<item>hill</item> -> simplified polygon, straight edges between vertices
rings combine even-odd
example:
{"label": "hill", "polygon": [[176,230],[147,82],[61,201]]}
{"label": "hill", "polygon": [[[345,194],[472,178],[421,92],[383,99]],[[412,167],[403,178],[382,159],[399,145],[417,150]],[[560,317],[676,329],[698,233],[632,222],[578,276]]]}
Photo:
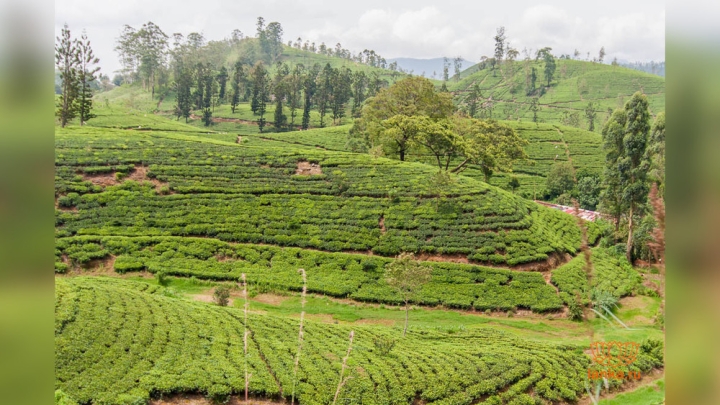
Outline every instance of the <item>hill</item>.
{"label": "hill", "polygon": [[[532,99],[537,97],[539,109],[537,114],[540,122],[555,124],[566,124],[573,121],[571,114],[577,113],[579,120],[575,126],[589,127],[585,115],[585,110],[589,102],[593,102],[598,112],[595,123],[595,132],[600,129],[609,116],[608,109],[612,110],[622,107],[633,93],[639,90],[648,96],[651,111],[653,115],[665,110],[665,78],[654,75],[622,67],[589,62],[564,59],[556,59],[556,70],[550,86],[546,87],[544,76],[544,62],[518,61],[493,71],[488,64],[478,64],[462,72],[459,81],[450,80],[448,87],[455,95],[456,102],[461,105],[465,105],[467,95],[472,85],[477,84],[481,91],[483,101],[492,105],[492,109],[483,113],[496,119],[532,121],[534,115],[530,109]],[[536,68],[537,76],[536,90],[529,94],[531,69]]]}
{"label": "hill", "polygon": [[[521,137],[530,143],[524,148],[530,160],[515,162],[512,173],[494,173],[489,184],[507,189],[510,176],[516,176],[521,184],[515,193],[530,199],[542,198],[546,185],[546,178],[552,165],[559,162],[571,161],[576,170],[582,170],[598,174],[602,173],[605,158],[600,134],[568,126],[540,123],[509,121],[500,121],[513,128]],[[348,151],[348,135],[351,125],[297,132],[265,134],[261,137],[295,144],[337,151]],[[484,182],[484,176],[480,169],[474,165],[468,165],[468,169],[461,174]],[[434,165],[434,157],[411,154],[407,160]]]}
{"label": "hill", "polygon": [[[397,62],[399,68],[401,68],[407,72],[412,72],[416,75],[421,75],[425,77],[437,79],[442,79],[444,63],[444,58],[432,58],[428,59],[408,58],[401,57],[388,59],[388,62]],[[460,66],[461,70],[470,67],[477,63],[462,58]],[[453,59],[448,57],[450,63],[449,74],[452,75],[454,70]],[[435,76],[432,75],[436,72]]]}

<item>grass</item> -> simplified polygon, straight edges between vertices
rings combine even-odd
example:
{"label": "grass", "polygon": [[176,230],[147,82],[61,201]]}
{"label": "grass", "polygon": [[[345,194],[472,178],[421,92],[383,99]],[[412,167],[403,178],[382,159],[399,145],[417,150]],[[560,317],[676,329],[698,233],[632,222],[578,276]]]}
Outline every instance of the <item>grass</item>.
{"label": "grass", "polygon": [[663,378],[629,392],[620,394],[611,399],[600,400],[599,405],[659,405],[664,403],[665,397],[665,380]]}

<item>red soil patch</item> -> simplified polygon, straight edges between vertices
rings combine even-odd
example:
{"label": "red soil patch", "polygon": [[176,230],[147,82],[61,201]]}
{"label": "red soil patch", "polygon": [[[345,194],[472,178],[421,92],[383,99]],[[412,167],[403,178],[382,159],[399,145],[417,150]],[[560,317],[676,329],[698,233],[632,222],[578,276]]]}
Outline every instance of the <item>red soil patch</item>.
{"label": "red soil patch", "polygon": [[316,163],[312,163],[305,161],[301,161],[297,163],[297,167],[296,174],[299,175],[321,175],[322,171],[320,165]]}
{"label": "red soil patch", "polygon": [[432,255],[424,253],[417,256],[417,260],[426,261],[444,262],[463,263],[467,264],[470,263],[467,257],[458,254],[456,255]]}
{"label": "red soil patch", "polygon": [[[208,399],[204,396],[199,394],[179,394],[156,400],[151,400],[148,405],[211,405],[215,404],[212,400]],[[250,398],[248,402],[245,402],[243,393],[235,396],[231,396],[229,400],[226,404],[231,405],[259,405],[282,404],[287,403],[283,401],[276,401],[265,399]]]}
{"label": "red soil patch", "polygon": [[148,177],[147,173],[148,171],[147,167],[138,165],[125,177],[118,181],[115,176],[115,173],[109,173],[91,174],[81,173],[84,181],[89,181],[96,185],[103,187],[118,185],[127,180],[131,180],[140,182],[147,181],[154,185],[157,192],[160,192],[161,188],[168,184],[157,179]]}

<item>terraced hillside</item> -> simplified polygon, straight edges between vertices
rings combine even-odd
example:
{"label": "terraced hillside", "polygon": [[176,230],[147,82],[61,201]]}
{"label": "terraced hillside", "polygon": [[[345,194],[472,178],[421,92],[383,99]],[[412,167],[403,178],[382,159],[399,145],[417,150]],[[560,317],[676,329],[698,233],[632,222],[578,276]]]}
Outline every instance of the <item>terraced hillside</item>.
{"label": "terraced hillside", "polygon": [[[654,115],[665,110],[665,78],[622,67],[574,60],[556,59],[556,71],[550,87],[543,92],[539,89],[547,84],[543,79],[544,63],[532,61],[517,61],[493,72],[489,67],[481,70],[476,65],[463,71],[459,81],[448,81],[448,89],[456,94],[456,103],[463,104],[470,88],[475,84],[480,88],[484,102],[490,101],[493,105],[491,117],[498,119],[532,121],[533,113],[530,108],[532,99],[538,97],[538,117],[542,122],[561,125],[565,114],[578,113],[583,128],[589,128],[585,116],[585,109],[590,101],[595,102],[597,113],[595,127],[597,132],[608,117],[607,109],[621,108],[634,92],[641,91],[647,95],[651,113]],[[525,78],[533,67],[537,70],[536,91],[528,95],[528,83]]]}
{"label": "terraced hillside", "polygon": [[[434,172],[433,167],[417,163],[408,163],[356,154],[332,152],[255,138],[246,138],[239,144],[197,136],[155,131],[127,131],[87,128],[56,131],[56,194],[58,198],[57,237],[80,235],[135,236],[153,235],[210,237],[232,242],[263,243],[335,251],[367,251],[388,257],[404,251],[435,255],[457,255],[472,262],[514,265],[545,262],[565,253],[574,254],[580,243],[579,230],[571,216],[543,207],[468,177],[459,176],[448,198],[437,198],[429,184]],[[149,183],[123,180],[127,176],[131,180],[153,180]]]}
{"label": "terraced hillside", "polygon": [[[502,121],[502,123],[511,127],[524,139],[530,143],[524,148],[529,157],[529,161],[519,161],[514,164],[513,173],[494,173],[490,180],[491,185],[507,188],[510,176],[516,176],[521,184],[515,193],[531,198],[542,195],[546,185],[546,178],[552,165],[558,162],[571,161],[576,170],[584,170],[598,174],[602,173],[604,162],[604,154],[601,135],[573,127],[530,122]],[[262,134],[257,137],[290,143],[337,151],[347,151],[348,132],[352,126],[347,125],[299,132]],[[470,165],[461,173],[465,176],[484,181],[483,173],[477,166]],[[408,160],[434,165],[434,157],[409,154]],[[459,160],[452,164],[459,164]]]}
{"label": "terraced hillside", "polygon": [[[289,398],[293,391],[293,367],[297,345],[297,320],[253,313],[246,318],[241,310],[215,307],[177,298],[168,290],[139,283],[107,278],[56,278],[55,331],[56,388],[65,396],[80,403],[106,404],[143,403],[150,398],[180,392],[198,392],[219,400],[244,392],[246,370],[250,375],[249,390],[252,397]],[[488,404],[575,401],[583,391],[583,378],[590,359],[575,345],[538,343],[486,328],[452,334],[428,331],[411,333],[388,351],[376,342],[393,339],[391,330],[367,326],[329,325],[306,321],[295,396],[301,404],[328,404],[337,396],[342,401],[357,404],[404,404],[414,400],[435,404],[466,404],[482,401]],[[647,371],[661,363],[645,346],[631,370]],[[245,330],[249,331],[247,352],[242,344]],[[347,368],[343,367],[343,357],[348,354]],[[347,378],[346,383],[337,388],[341,378]],[[348,351],[351,333],[352,349]]]}

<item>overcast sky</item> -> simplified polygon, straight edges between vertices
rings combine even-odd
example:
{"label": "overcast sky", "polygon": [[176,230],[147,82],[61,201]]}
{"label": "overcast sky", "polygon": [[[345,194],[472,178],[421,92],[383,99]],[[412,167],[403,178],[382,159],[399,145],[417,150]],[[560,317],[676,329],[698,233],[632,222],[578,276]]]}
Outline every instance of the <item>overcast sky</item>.
{"label": "overcast sky", "polygon": [[154,21],[166,34],[202,32],[209,41],[229,37],[233,29],[239,29],[246,35],[254,36],[256,19],[260,15],[268,22],[279,21],[284,29],[284,42],[301,38],[333,46],[338,42],[355,53],[364,49],[373,49],[385,58],[404,57],[425,58],[461,56],[469,60],[478,61],[482,55],[492,55],[495,29],[503,25],[511,45],[521,51],[525,48],[535,50],[549,45],[557,55],[579,50],[584,58],[589,51],[594,57],[604,45],[608,60],[615,58],[630,61],[665,60],[665,6],[656,1],[608,0],[602,2],[564,1],[537,2],[508,0],[495,2],[456,0],[437,1],[415,0],[390,1],[370,0],[348,2],[312,0],[232,0],[172,1],[132,0],[115,1],[79,0],[55,0],[55,31],[57,36],[65,22],[76,37],[85,29],[104,73],[111,75],[120,66],[113,48],[124,24],[138,28],[147,21]]}

